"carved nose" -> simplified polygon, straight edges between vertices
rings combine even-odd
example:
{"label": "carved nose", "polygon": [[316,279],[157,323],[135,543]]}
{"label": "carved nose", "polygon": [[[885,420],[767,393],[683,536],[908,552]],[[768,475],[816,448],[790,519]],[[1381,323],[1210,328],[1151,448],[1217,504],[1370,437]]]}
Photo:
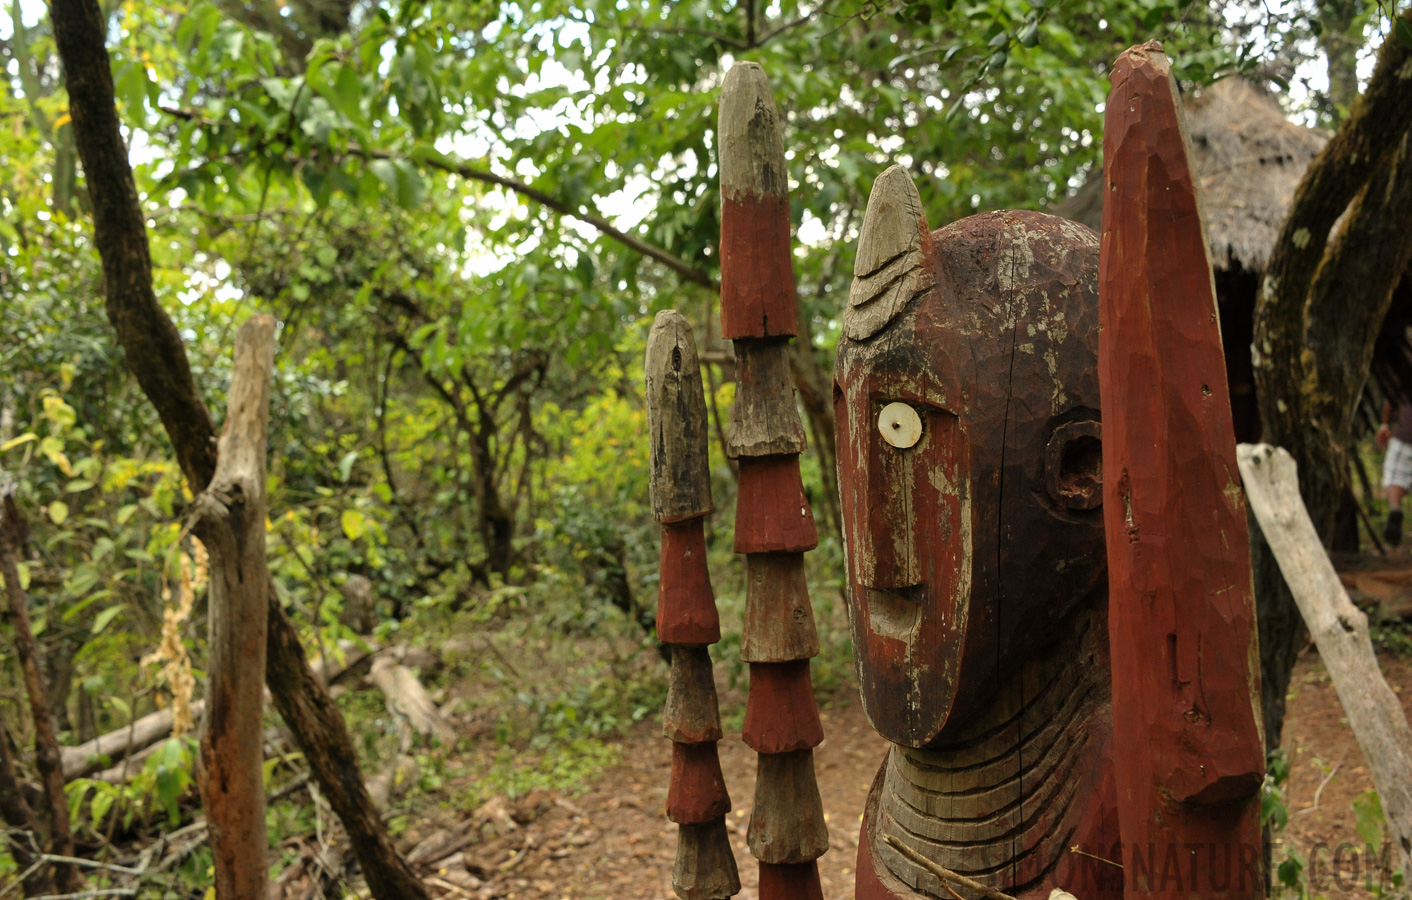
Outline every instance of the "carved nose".
{"label": "carved nose", "polygon": [[860,568],[860,581],[869,588],[893,591],[918,585],[922,582],[918,536],[918,517],[926,512],[917,508],[918,493],[914,484],[917,473],[913,468],[922,462],[912,449],[922,438],[922,427],[916,413],[908,407],[909,417],[893,408],[903,404],[890,404],[879,418],[879,430],[884,442],[870,467],[866,504],[868,521]]}

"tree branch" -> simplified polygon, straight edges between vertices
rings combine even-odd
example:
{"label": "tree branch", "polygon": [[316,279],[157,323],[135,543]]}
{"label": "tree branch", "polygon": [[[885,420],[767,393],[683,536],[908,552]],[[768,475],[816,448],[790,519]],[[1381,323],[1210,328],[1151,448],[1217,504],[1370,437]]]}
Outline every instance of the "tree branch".
{"label": "tree branch", "polygon": [[[51,0],[51,19],[69,90],[70,116],[94,211],[94,236],[102,264],[107,311],[133,374],[158,412],[193,492],[204,490],[217,470],[217,441],[210,415],[197,389],[179,333],[155,299],[146,229],[117,115],[111,69],[97,0]],[[268,629],[266,681],[277,707],[303,753],[318,784],[343,823],[372,895],[379,900],[427,900],[429,894],[396,850],[360,775],[357,756],[339,709],[311,669],[298,634],[280,602],[272,580],[267,580]]]}
{"label": "tree branch", "polygon": [[[601,216],[576,209],[566,202],[520,181],[472,166],[462,161],[451,159],[429,149],[413,155],[413,159],[420,164],[468,179],[502,187],[526,197],[550,209],[588,224],[632,250],[659,262],[688,281],[719,292],[719,285],[704,271],[695,267],[664,249],[648,243],[617,228]],[[348,153],[367,159],[390,159],[396,156],[387,151],[349,145]]]}
{"label": "tree branch", "polygon": [[[1303,439],[1299,435],[1309,418],[1305,402],[1298,396],[1308,376],[1303,363],[1308,292],[1323,261],[1332,227],[1377,170],[1387,167],[1412,119],[1412,92],[1407,75],[1412,62],[1412,51],[1389,34],[1380,48],[1370,84],[1330,142],[1309,167],[1299,185],[1266,272],[1257,302],[1253,351],[1257,384],[1260,390],[1262,419],[1273,432],[1269,437],[1280,443]],[[1407,10],[1399,19],[1412,23],[1412,10]],[[1311,509],[1318,524],[1320,510]],[[1302,451],[1292,448],[1302,463]]]}

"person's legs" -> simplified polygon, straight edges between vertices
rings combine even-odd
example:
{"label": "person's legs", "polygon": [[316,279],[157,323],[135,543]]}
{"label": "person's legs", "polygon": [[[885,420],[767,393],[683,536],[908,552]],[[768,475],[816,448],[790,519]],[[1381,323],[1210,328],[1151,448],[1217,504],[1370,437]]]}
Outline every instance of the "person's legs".
{"label": "person's legs", "polygon": [[1403,514],[1401,504],[1412,484],[1412,448],[1393,437],[1389,444],[1384,462],[1383,480],[1389,510],[1383,538],[1392,546],[1397,546],[1401,543]]}

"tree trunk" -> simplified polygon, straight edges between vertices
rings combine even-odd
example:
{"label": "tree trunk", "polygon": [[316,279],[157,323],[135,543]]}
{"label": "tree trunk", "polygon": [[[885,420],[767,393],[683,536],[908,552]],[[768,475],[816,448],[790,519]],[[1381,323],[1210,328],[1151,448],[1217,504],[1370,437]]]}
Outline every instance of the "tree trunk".
{"label": "tree trunk", "polygon": [[[7,840],[4,845],[20,873],[29,870],[36,862],[40,839],[32,811],[25,800],[11,756],[9,733],[0,721],[0,820],[4,823]],[[25,897],[45,896],[54,893],[54,885],[48,865],[40,865],[22,881],[22,889]]]}
{"label": "tree trunk", "polygon": [[[29,600],[20,583],[17,561],[21,558],[26,538],[26,529],[14,500],[14,486],[6,486],[0,493],[0,573],[4,578],[7,597],[16,637],[16,648],[26,685],[35,733],[36,765],[43,783],[49,827],[49,853],[73,857],[74,845],[70,829],[69,810],[64,791],[64,779],[52,716],[41,672],[28,612]],[[82,886],[71,864],[55,864],[53,871],[55,884],[64,892],[75,892]]]}
{"label": "tree trunk", "polygon": [[[154,296],[147,234],[116,111],[110,61],[104,43],[103,20],[96,0],[51,0],[51,18],[69,92],[71,119],[93,209],[95,241],[102,261],[107,312],[134,376],[156,409],[194,493],[204,489],[216,472],[217,442],[210,415],[196,387],[180,336]],[[272,580],[265,582],[268,613],[266,680],[275,704],[307,760],[314,777],[345,827],[371,892],[377,900],[428,900],[427,892],[396,851],[362,781],[355,752],[339,710],[309,666],[296,630],[280,603]]]}
{"label": "tree trunk", "polygon": [[[1412,171],[1405,139],[1412,116],[1412,96],[1401,73],[1412,63],[1412,51],[1390,36],[1383,44],[1367,90],[1301,180],[1263,280],[1257,301],[1252,354],[1265,441],[1287,448],[1304,474],[1300,487],[1315,529],[1326,543],[1331,540],[1335,514],[1348,477],[1345,455],[1357,402],[1371,364],[1373,346],[1399,276],[1412,258],[1412,231],[1399,225],[1412,217]],[[1302,628],[1293,602],[1264,546],[1256,541],[1253,563],[1259,604],[1263,687],[1266,704],[1266,740],[1271,749],[1279,744],[1284,699]],[[1347,212],[1347,218],[1335,238],[1332,226]],[[1399,19],[1412,22],[1412,10]]]}
{"label": "tree trunk", "polygon": [[1381,674],[1370,640],[1366,616],[1352,604],[1325,552],[1301,499],[1295,462],[1285,450],[1261,444],[1240,446],[1239,467],[1249,502],[1293,592],[1297,605],[1315,640],[1369,768],[1404,872],[1412,872],[1412,732],[1399,700]]}
{"label": "tree trunk", "polygon": [[192,504],[192,527],[211,554],[208,681],[197,780],[210,828],[217,900],[262,900],[268,893],[267,842],[263,780],[263,704],[269,575],[265,541],[265,464],[268,428],[269,387],[274,345],[274,319],[261,315],[249,319],[237,333],[227,419],[218,448],[218,468],[209,486]]}

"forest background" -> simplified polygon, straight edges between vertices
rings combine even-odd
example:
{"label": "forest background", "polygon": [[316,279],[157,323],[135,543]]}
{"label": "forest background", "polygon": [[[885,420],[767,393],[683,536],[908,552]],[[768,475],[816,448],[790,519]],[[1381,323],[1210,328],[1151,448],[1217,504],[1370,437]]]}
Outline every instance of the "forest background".
{"label": "forest background", "polygon": [[[703,353],[714,433],[725,434],[733,391],[730,355],[717,330],[719,196],[714,141],[717,88],[732,60],[759,60],[771,77],[785,118],[802,328],[792,359],[811,446],[803,459],[805,486],[822,527],[809,572],[826,649],[814,672],[821,697],[847,686],[852,667],[842,601],[829,374],[862,210],[873,178],[892,161],[911,167],[933,224],[992,208],[1047,208],[1075,189],[1097,163],[1108,65],[1126,46],[1162,39],[1184,90],[1239,74],[1272,91],[1301,122],[1333,129],[1348,112],[1397,9],[1359,0],[1300,0],[1275,6],[1243,0],[1017,0],[709,2],[351,2],[347,0],[131,0],[102,4],[118,105],[150,242],[156,297],[177,326],[208,409],[224,410],[234,331],[257,311],[279,320],[268,473],[268,553],[278,592],[310,655],[337,659],[359,645],[435,647],[439,668],[425,680],[465,738],[463,749],[417,741],[415,773],[392,814],[393,835],[428,801],[464,809],[536,787],[575,790],[616,759],[615,736],[657,713],[666,685],[653,629],[658,529],[649,515],[641,359],[654,312],[674,306],[690,318]],[[80,170],[64,79],[46,9],[12,0],[0,25],[0,372],[0,467],[13,481],[35,554],[19,564],[61,742],[73,744],[199,697],[205,651],[204,552],[182,525],[193,491],[106,320],[88,187]],[[90,845],[173,829],[192,816],[189,729],[123,784],[80,778],[67,788],[77,835]],[[737,683],[742,574],[729,549],[735,476],[717,441],[712,450],[717,511],[708,536],[726,631],[717,658]],[[373,691],[351,689],[338,696],[368,773],[409,750],[400,726]],[[0,711],[17,747],[33,745],[9,620],[1,626]],[[271,807],[272,841],[313,828],[317,803]],[[299,768],[286,754],[270,770],[272,786]],[[197,852],[181,870],[199,884],[208,865]]]}

